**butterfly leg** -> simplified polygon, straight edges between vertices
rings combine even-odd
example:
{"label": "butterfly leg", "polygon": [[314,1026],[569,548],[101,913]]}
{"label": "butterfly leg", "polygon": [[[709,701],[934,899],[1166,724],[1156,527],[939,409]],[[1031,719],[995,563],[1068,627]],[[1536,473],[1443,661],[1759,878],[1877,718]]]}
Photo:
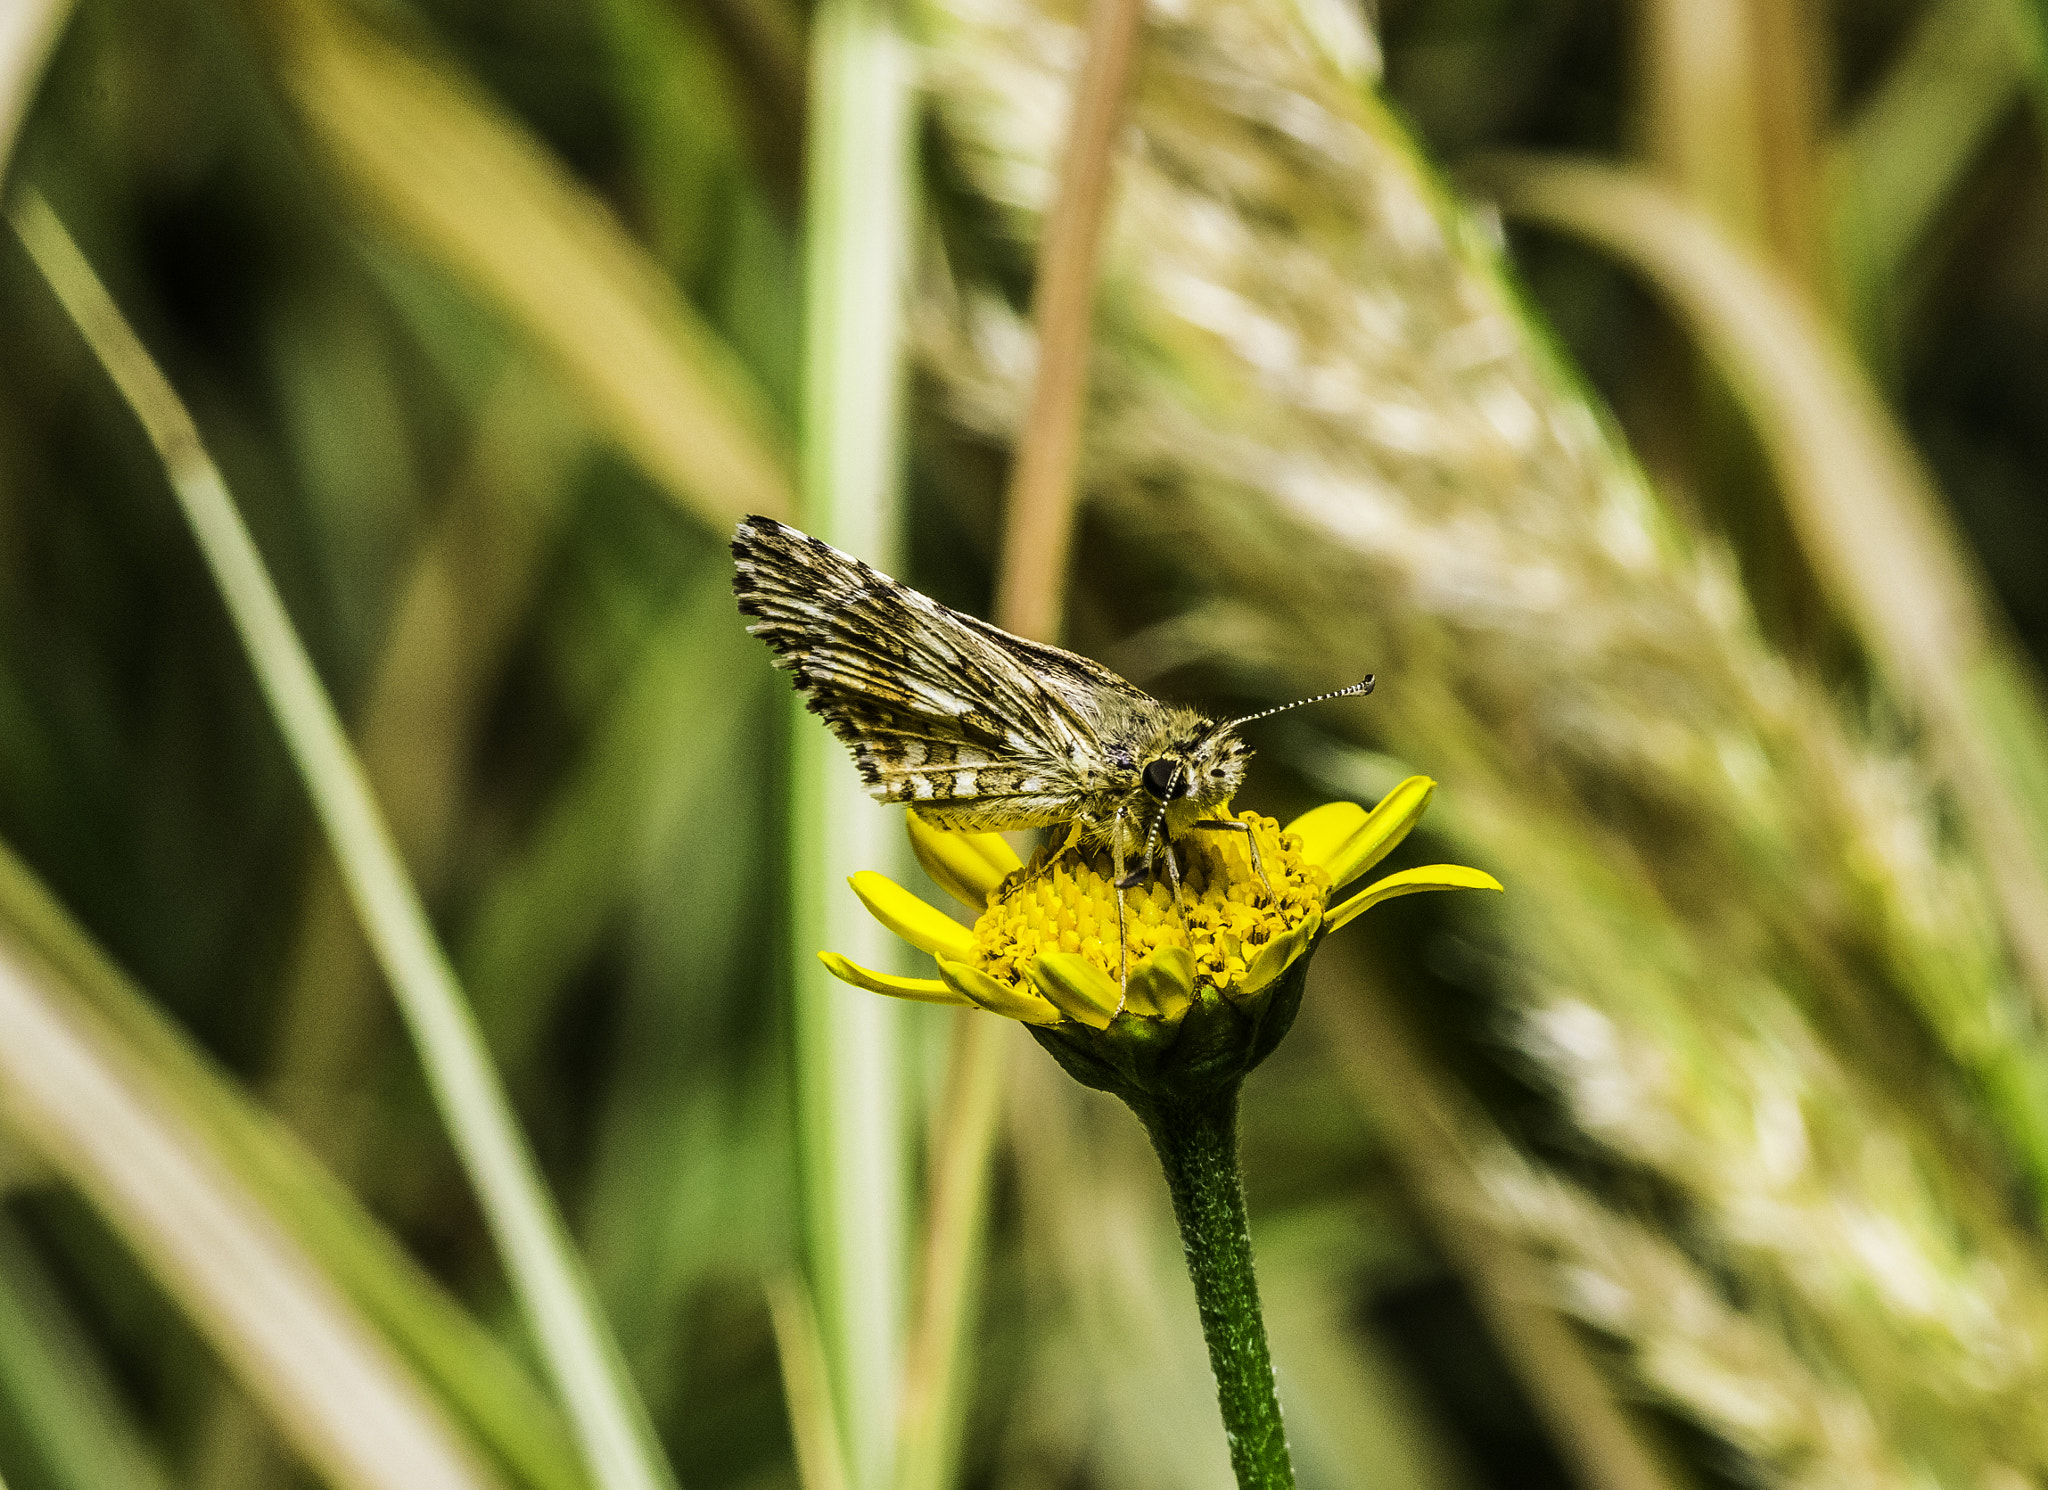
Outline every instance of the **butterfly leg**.
{"label": "butterfly leg", "polygon": [[1068,830],[1064,840],[1051,854],[1034,855],[1032,862],[1036,867],[1028,879],[1033,881],[1047,873],[1060,856],[1079,842],[1083,828],[1081,821],[1077,819],[1068,824]]}
{"label": "butterfly leg", "polygon": [[1122,828],[1125,810],[1120,807],[1116,812],[1110,838],[1113,872],[1112,886],[1117,908],[1120,969],[1119,986],[1127,997],[1129,966],[1124,893],[1126,888]]}
{"label": "butterfly leg", "polygon": [[1181,915],[1185,929],[1185,906],[1183,901],[1181,883],[1181,871],[1174,853],[1172,841],[1168,840],[1160,844],[1160,855],[1164,862],[1168,881],[1176,911]]}
{"label": "butterfly leg", "polygon": [[1244,833],[1251,865],[1265,890],[1269,903],[1276,900],[1272,886],[1263,867],[1254,831],[1249,823],[1229,819],[1202,819],[1191,824],[1193,828],[1211,831],[1232,831]]}
{"label": "butterfly leg", "polygon": [[[1159,841],[1159,831],[1164,819],[1164,803],[1153,815],[1146,836],[1142,865],[1126,874],[1119,874],[1117,882],[1120,887],[1127,888],[1134,885],[1142,878],[1149,883],[1153,876],[1154,850]],[[1119,809],[1118,816],[1122,816],[1123,809]]]}

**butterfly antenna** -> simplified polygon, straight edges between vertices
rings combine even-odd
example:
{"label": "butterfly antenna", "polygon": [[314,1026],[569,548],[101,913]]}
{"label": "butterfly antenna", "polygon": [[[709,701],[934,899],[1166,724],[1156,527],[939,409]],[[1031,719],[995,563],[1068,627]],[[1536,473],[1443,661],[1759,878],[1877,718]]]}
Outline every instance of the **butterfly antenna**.
{"label": "butterfly antenna", "polygon": [[1345,697],[1368,695],[1374,690],[1376,675],[1368,674],[1359,682],[1342,689],[1285,704],[1249,715],[1231,719],[1223,722],[1225,727],[1236,727],[1302,706]]}

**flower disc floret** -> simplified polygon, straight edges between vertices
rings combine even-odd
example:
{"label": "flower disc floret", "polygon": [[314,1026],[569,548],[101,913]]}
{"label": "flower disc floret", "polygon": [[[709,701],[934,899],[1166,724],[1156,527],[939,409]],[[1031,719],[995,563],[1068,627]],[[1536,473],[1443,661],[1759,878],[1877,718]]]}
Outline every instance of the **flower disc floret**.
{"label": "flower disc floret", "polygon": [[1300,837],[1282,832],[1276,820],[1247,812],[1232,819],[1250,825],[1265,879],[1253,867],[1244,833],[1212,830],[1188,833],[1173,846],[1183,872],[1179,907],[1162,871],[1148,885],[1122,891],[1124,943],[1117,944],[1119,922],[1113,865],[1106,851],[1044,850],[1001,884],[974,929],[980,970],[1017,989],[1032,987],[1031,972],[1041,953],[1076,953],[1107,978],[1120,982],[1163,948],[1181,948],[1190,955],[1193,991],[1207,986],[1228,994],[1245,991],[1248,975],[1264,949],[1319,921],[1330,884],[1328,873],[1305,859]]}
{"label": "flower disc floret", "polygon": [[830,972],[849,984],[897,998],[975,1008],[1022,1022],[1077,1080],[1126,1096],[1180,1100],[1228,1087],[1264,1059],[1286,1032],[1298,1007],[1310,954],[1319,940],[1386,899],[1431,890],[1502,887],[1485,872],[1445,863],[1398,871],[1344,896],[1338,893],[1383,860],[1421,819],[1435,784],[1417,775],[1396,786],[1369,812],[1353,802],[1328,802],[1285,826],[1251,812],[1222,820],[1250,828],[1192,827],[1170,845],[1182,878],[1177,899],[1157,857],[1153,880],[1122,892],[1122,944],[1110,856],[1078,847],[1075,833],[1062,834],[1025,865],[1000,834],[947,831],[907,813],[912,848],[931,879],[977,918],[971,929],[878,872],[856,873],[850,886],[877,919],[934,960],[937,977],[919,978],[865,968],[832,951],[818,954]]}

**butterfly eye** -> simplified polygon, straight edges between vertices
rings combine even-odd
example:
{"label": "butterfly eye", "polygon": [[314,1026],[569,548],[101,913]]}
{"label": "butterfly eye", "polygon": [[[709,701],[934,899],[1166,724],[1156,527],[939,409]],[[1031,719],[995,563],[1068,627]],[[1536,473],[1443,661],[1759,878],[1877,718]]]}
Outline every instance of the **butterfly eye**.
{"label": "butterfly eye", "polygon": [[1188,790],[1185,774],[1179,762],[1163,757],[1147,763],[1142,776],[1143,788],[1162,802],[1186,795]]}

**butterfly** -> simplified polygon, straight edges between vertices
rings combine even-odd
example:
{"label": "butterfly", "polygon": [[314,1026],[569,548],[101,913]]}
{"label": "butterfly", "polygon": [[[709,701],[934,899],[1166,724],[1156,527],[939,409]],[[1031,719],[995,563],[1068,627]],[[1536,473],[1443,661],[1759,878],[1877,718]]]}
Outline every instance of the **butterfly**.
{"label": "butterfly", "polygon": [[[1109,851],[1117,884],[1127,887],[1149,872],[1162,839],[1168,878],[1179,892],[1171,841],[1194,829],[1241,831],[1258,855],[1247,825],[1216,815],[1241,787],[1251,753],[1238,730],[1279,710],[1220,720],[1154,698],[1090,658],[1017,636],[939,603],[813,536],[770,518],[752,515],[738,523],[732,542],[737,606],[826,724],[848,748],[872,797],[907,805],[938,827],[984,832],[1071,824],[1069,843]],[[1371,677],[1301,704],[1367,693],[1375,686]]]}

